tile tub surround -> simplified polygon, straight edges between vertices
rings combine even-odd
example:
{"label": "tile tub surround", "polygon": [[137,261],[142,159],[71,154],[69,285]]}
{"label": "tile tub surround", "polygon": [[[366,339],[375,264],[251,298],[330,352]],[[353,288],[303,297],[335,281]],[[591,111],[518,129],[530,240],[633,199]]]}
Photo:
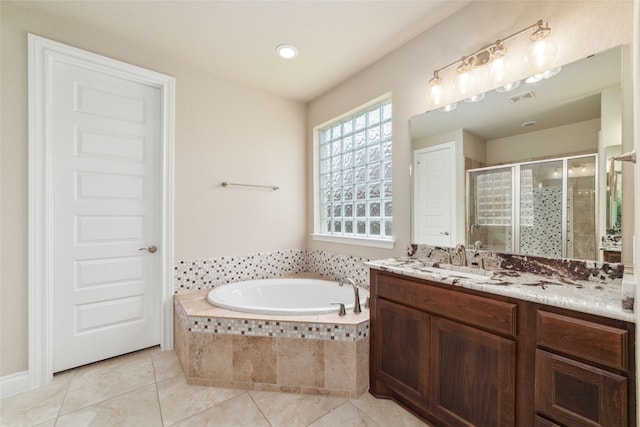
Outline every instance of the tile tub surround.
{"label": "tile tub surround", "polygon": [[[481,281],[455,276],[451,274],[440,274],[424,270],[425,264],[437,265],[437,262],[408,257],[373,261],[366,263],[369,267],[398,274],[498,295],[506,296],[543,304],[630,322],[635,322],[634,312],[623,309],[622,298],[622,275],[618,273],[617,264],[599,265],[594,262],[582,262],[577,268],[574,261],[555,260],[548,265],[540,265],[540,260],[532,257],[512,256],[505,258],[517,258],[514,269],[497,267],[488,272],[475,268],[460,269],[469,272],[474,271],[484,273],[491,278]],[[517,271],[517,267],[524,269],[530,264],[534,272]],[[457,266],[446,266],[456,270]],[[583,279],[573,279],[579,276]]]}
{"label": "tile tub surround", "polygon": [[206,259],[177,261],[174,266],[174,292],[179,293],[202,289],[209,289],[213,287],[238,281],[273,278],[308,273],[319,276],[326,279],[337,280],[347,277],[353,278],[359,286],[368,289],[369,285],[368,269],[364,264],[368,259],[322,251],[312,251],[290,250],[239,256],[228,256]]}
{"label": "tile tub surround", "polygon": [[289,392],[353,398],[365,392],[368,387],[369,331],[368,309],[357,315],[351,313],[343,317],[333,314],[310,316],[273,316],[242,313],[216,307],[205,301],[209,288],[174,295],[174,337],[176,350],[189,384],[252,390]]}

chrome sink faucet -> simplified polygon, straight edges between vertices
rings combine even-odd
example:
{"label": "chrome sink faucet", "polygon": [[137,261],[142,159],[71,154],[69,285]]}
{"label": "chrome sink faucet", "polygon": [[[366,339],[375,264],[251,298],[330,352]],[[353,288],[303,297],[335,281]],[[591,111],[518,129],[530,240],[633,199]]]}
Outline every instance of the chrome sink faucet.
{"label": "chrome sink faucet", "polygon": [[462,266],[466,266],[467,264],[466,254],[466,250],[463,244],[459,243],[461,244],[457,244],[453,252],[453,255],[459,254],[459,265]]}
{"label": "chrome sink faucet", "polygon": [[354,280],[348,277],[343,279],[339,282],[339,286],[343,286],[345,282],[351,284],[354,290],[355,301],[353,313],[358,314],[362,312],[361,308],[359,296],[359,291],[357,286]]}

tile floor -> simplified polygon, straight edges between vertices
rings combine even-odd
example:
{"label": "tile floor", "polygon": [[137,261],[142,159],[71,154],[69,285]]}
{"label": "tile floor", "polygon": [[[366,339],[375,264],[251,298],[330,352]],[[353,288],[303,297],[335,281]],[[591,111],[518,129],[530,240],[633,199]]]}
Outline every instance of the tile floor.
{"label": "tile floor", "polygon": [[85,426],[178,426],[182,427],[201,426],[311,426],[315,427],[330,426],[424,426],[425,424],[391,401],[374,399],[368,392],[357,399],[351,399],[269,392],[258,392],[187,385],[175,351],[162,352],[156,347],[57,374],[51,383],[44,387],[0,400],[0,426],[80,427]]}

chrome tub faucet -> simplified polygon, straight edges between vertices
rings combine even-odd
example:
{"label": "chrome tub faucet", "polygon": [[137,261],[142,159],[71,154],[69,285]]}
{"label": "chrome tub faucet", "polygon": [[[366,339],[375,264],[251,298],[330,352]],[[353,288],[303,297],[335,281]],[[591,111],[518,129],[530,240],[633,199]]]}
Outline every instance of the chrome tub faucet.
{"label": "chrome tub faucet", "polygon": [[357,314],[361,313],[361,306],[359,296],[359,292],[358,287],[353,279],[347,277],[343,279],[339,282],[339,286],[343,286],[345,282],[351,284],[354,290],[355,301],[353,313]]}

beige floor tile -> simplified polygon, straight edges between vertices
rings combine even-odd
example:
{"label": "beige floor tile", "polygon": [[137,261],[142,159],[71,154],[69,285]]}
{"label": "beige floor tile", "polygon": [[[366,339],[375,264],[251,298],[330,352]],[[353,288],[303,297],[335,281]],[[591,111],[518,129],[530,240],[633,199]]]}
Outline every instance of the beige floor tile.
{"label": "beige floor tile", "polygon": [[351,403],[350,402],[346,402],[341,405],[308,426],[311,427],[336,427],[340,426],[349,427],[380,427],[380,426]]}
{"label": "beige floor tile", "polygon": [[56,423],[56,427],[103,426],[136,427],[143,426],[147,427],[162,426],[162,422],[155,384],[142,388],[101,402],[60,417]]}
{"label": "beige floor tile", "polygon": [[176,424],[172,427],[218,427],[222,426],[227,427],[243,427],[247,426],[256,427],[269,427],[269,424],[262,413],[247,393],[243,393]]}
{"label": "beige floor tile", "polygon": [[171,350],[167,351],[160,351],[152,353],[152,357],[156,383],[176,376],[183,376],[183,371],[175,350]]}
{"label": "beige floor tile", "polygon": [[142,387],[154,383],[155,379],[153,371],[153,365],[149,351],[141,351],[77,369],[71,381],[68,393],[61,410],[61,414],[66,414]]}
{"label": "beige floor tile", "polygon": [[46,386],[5,398],[0,401],[0,426],[29,426],[50,420],[55,419],[59,412],[63,402],[73,375],[72,373],[66,373],[60,375],[54,376],[53,380]]}
{"label": "beige floor tile", "polygon": [[286,426],[286,427],[305,426],[327,413],[341,404],[345,402],[346,399],[322,396],[305,395],[290,393],[268,392],[251,391],[249,393],[260,409],[265,415],[273,427]]}
{"label": "beige floor tile", "polygon": [[53,420],[49,420],[42,423],[39,423],[32,426],[34,427],[55,427],[56,423],[56,419],[51,419]]}
{"label": "beige floor tile", "polygon": [[157,382],[158,393],[163,420],[165,426],[171,425],[179,421],[183,420],[244,392],[240,390],[200,386],[188,385],[183,376],[177,376],[158,383]]}
{"label": "beige floor tile", "polygon": [[350,402],[360,410],[375,421],[382,426],[407,427],[424,427],[426,424],[391,400],[381,399],[377,399],[367,392],[357,399],[352,399]]}

